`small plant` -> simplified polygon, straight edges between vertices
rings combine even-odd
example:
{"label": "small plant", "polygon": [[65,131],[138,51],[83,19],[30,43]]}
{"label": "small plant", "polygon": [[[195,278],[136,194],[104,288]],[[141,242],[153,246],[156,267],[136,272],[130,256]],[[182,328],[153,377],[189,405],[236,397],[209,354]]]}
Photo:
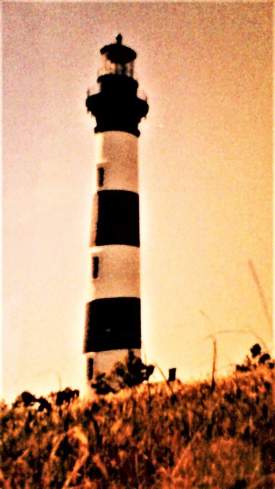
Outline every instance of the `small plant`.
{"label": "small plant", "polygon": [[117,362],[114,366],[111,372],[107,375],[103,373],[100,373],[96,376],[95,381],[92,385],[97,394],[106,394],[110,392],[115,393],[124,388],[136,386],[149,379],[154,370],[154,365],[145,365],[140,358],[136,356],[132,350],[129,350],[128,355],[125,362]]}
{"label": "small plant", "polygon": [[266,352],[262,352],[262,348],[261,348],[260,344],[256,343],[250,349],[250,355],[247,355],[245,360],[243,364],[239,365],[237,363],[236,367],[236,371],[241,372],[248,372],[256,368],[261,365],[267,365],[270,369],[274,368],[274,361],[271,360],[270,354]]}

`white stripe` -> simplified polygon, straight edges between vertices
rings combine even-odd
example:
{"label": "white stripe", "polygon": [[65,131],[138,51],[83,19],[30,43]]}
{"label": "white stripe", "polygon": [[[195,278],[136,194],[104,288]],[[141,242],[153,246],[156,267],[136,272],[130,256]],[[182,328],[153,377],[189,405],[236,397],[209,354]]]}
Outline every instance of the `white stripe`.
{"label": "white stripe", "polygon": [[[119,361],[123,362],[127,359],[128,355],[128,350],[124,349],[116,350],[105,351],[94,353],[94,374],[101,372],[110,373],[115,363]],[[141,349],[132,349],[136,356],[141,357]]]}
{"label": "white stripe", "polygon": [[[103,298],[120,297],[140,297],[140,252],[139,248],[123,245],[107,245],[109,246],[96,247],[92,248],[90,259],[90,268],[92,289],[91,293],[90,300]],[[92,270],[93,256],[99,256],[99,264],[98,277],[95,279],[92,278]]]}
{"label": "white stripe", "polygon": [[101,167],[104,168],[104,185],[96,188],[104,190],[105,189],[126,190],[138,192],[138,166],[137,162],[138,156],[138,138],[131,134],[119,131],[108,131],[96,134],[96,162],[97,168]]}

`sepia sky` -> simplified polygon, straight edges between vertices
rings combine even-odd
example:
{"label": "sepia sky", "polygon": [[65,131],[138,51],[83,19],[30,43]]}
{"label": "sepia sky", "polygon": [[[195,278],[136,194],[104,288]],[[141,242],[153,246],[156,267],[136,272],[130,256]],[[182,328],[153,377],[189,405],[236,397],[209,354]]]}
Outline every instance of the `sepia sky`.
{"label": "sepia sky", "polygon": [[192,379],[206,374],[211,370],[212,344],[207,335],[217,331],[218,371],[222,374],[237,361],[241,360],[259,336],[270,346],[271,332],[248,261],[253,261],[271,315],[272,67],[272,2],[256,3],[92,3],[20,3],[6,2],[3,6],[3,223],[4,395],[10,400],[23,390],[44,394],[63,386],[82,387],[84,379],[84,359],[82,354],[85,306],[87,300],[90,268],[88,251],[93,182],[95,172],[93,128],[95,124],[85,109],[86,89],[96,90],[96,74],[100,64],[99,49],[121,32],[125,43],[137,51],[136,76],[149,101],[149,114],[140,126],[139,151],[139,170],[141,217],[141,284],[143,345],[147,360],[156,362],[166,375],[169,367],[177,367],[181,379]]}

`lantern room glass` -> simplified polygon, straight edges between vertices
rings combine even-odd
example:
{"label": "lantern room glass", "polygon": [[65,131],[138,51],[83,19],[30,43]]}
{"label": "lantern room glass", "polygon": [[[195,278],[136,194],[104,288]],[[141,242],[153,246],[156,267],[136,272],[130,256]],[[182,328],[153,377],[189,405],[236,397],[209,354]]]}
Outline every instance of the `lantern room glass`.
{"label": "lantern room glass", "polygon": [[131,77],[133,77],[134,73],[134,61],[129,62],[124,64],[116,63],[115,63],[110,60],[104,55],[102,55],[102,60],[101,67],[99,71],[99,76],[107,74],[114,74],[125,75]]}

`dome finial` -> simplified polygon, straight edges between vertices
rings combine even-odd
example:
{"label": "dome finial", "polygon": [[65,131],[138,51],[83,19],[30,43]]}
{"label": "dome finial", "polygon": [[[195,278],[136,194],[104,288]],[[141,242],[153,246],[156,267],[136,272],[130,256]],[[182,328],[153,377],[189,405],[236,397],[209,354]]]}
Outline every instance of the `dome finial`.
{"label": "dome finial", "polygon": [[121,34],[119,33],[116,37],[117,44],[122,44],[122,39],[123,39]]}

